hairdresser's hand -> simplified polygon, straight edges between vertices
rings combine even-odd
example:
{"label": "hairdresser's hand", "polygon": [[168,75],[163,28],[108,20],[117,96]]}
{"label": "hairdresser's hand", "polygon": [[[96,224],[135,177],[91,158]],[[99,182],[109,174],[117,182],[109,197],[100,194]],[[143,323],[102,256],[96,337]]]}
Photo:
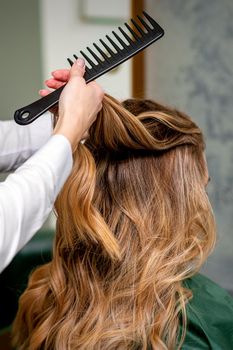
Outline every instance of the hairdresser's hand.
{"label": "hairdresser's hand", "polygon": [[68,82],[60,96],[59,105],[59,116],[58,121],[54,130],[54,134],[63,134],[70,141],[73,150],[75,149],[85,133],[89,128],[96,118],[97,114],[102,107],[102,101],[104,93],[100,86],[96,82],[86,83],[83,77],[85,70],[84,59],[78,59],[74,64],[69,72],[69,78]]}
{"label": "hairdresser's hand", "polygon": [[[45,81],[45,85],[50,89],[57,89],[64,85],[69,79],[70,73],[70,69],[58,69],[60,70],[56,70],[50,74],[52,74],[52,77]],[[52,90],[44,89],[42,90],[40,90],[39,93],[42,97],[48,95],[51,91]]]}
{"label": "hairdresser's hand", "polygon": [[[43,89],[39,90],[39,94],[42,98],[43,97],[49,94],[56,89],[57,89],[66,84],[69,79],[70,73],[70,69],[58,69],[60,70],[55,70],[55,71],[51,73],[52,77],[45,81],[45,85],[46,85],[48,89]],[[49,109],[49,111],[53,114],[57,114],[57,110],[58,108],[56,104],[55,106]]]}

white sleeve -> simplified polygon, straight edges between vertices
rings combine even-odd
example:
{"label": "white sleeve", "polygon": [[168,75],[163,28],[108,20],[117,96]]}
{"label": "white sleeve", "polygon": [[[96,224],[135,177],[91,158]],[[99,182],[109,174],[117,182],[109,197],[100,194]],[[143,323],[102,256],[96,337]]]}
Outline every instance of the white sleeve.
{"label": "white sleeve", "polygon": [[52,132],[52,119],[50,113],[46,113],[31,124],[25,126],[21,126],[17,124],[14,120],[8,121],[0,121],[0,171],[5,171],[14,170],[24,162],[43,145],[47,142]]}
{"label": "white sleeve", "polygon": [[56,197],[70,173],[72,168],[72,152],[70,143],[63,135],[53,135],[45,145],[12,174],[10,174],[4,182],[0,183],[0,272],[8,265],[15,255],[31,238],[42,225],[51,211]]}

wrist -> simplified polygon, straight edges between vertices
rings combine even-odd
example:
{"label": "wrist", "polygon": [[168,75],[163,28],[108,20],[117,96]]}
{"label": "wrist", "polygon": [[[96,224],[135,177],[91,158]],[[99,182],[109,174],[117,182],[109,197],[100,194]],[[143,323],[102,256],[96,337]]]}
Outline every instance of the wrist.
{"label": "wrist", "polygon": [[70,142],[73,153],[81,140],[82,135],[79,135],[81,134],[77,132],[77,129],[65,126],[66,125],[59,126],[61,125],[57,125],[54,130],[53,134],[56,135],[62,135]]}

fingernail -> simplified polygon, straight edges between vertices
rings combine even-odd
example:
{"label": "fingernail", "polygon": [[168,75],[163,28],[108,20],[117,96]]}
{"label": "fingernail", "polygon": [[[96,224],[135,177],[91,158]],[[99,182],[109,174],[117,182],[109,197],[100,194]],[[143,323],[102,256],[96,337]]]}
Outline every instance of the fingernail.
{"label": "fingernail", "polygon": [[76,60],[76,64],[81,67],[84,67],[85,63],[85,60],[83,58],[79,58]]}

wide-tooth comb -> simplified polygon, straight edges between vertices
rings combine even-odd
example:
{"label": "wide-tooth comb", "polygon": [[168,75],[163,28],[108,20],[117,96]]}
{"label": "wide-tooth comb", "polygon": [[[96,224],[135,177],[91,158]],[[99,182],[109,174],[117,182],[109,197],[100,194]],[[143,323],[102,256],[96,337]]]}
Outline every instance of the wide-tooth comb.
{"label": "wide-tooth comb", "polygon": [[[163,36],[164,31],[154,19],[145,12],[143,11],[145,19],[140,16],[137,16],[139,22],[138,22],[131,18],[131,26],[126,23],[124,29],[118,27],[120,35],[113,31],[114,41],[110,36],[106,35],[106,40],[99,40],[103,48],[94,43],[93,45],[95,49],[99,54],[98,56],[89,46],[87,49],[92,57],[91,58],[83,51],[80,52],[88,64],[84,77],[87,83],[99,77],[117,66],[144,49]],[[26,125],[32,122],[56,104],[58,103],[60,95],[65,85],[63,86],[44,97],[36,101],[29,105],[17,110],[14,115],[14,118],[17,124]],[[74,62],[69,58],[68,60],[71,66]],[[77,59],[78,58],[75,54],[73,58]]]}

